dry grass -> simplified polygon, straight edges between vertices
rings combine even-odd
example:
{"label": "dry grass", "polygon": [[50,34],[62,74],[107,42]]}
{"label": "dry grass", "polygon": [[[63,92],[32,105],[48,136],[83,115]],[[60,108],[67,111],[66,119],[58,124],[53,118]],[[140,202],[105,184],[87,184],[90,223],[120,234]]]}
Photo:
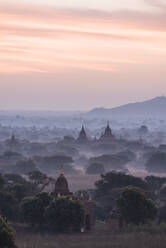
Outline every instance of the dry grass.
{"label": "dry grass", "polygon": [[105,228],[101,228],[97,230],[90,233],[78,234],[51,235],[47,235],[31,234],[18,232],[17,234],[16,241],[18,248],[166,248],[166,237],[165,233],[158,233],[152,234],[145,232],[120,233],[112,233],[109,229]]}

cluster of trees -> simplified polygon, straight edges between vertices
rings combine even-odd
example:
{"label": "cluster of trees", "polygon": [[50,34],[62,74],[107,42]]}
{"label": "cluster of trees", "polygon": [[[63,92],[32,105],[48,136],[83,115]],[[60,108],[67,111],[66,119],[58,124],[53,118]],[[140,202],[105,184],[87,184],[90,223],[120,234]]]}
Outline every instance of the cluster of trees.
{"label": "cluster of trees", "polygon": [[[114,169],[118,170],[127,171],[126,164],[131,161],[135,159],[135,154],[131,151],[126,150],[126,151],[121,152],[114,154],[105,154],[97,157],[93,157],[89,159],[89,166],[86,172],[88,174],[101,174],[106,171],[109,171]],[[100,163],[100,167],[99,165]]]}
{"label": "cluster of trees", "polygon": [[152,172],[161,173],[165,173],[166,171],[166,153],[164,152],[157,152],[155,153],[154,153],[150,156],[145,165],[145,166],[147,170],[147,171]]}
{"label": "cluster of trees", "polygon": [[37,229],[43,229],[48,231],[57,232],[61,232],[70,230],[79,231],[83,222],[84,214],[83,206],[78,200],[74,199],[59,197],[61,198],[56,198],[52,195],[43,191],[44,189],[53,179],[48,177],[44,174],[39,171],[35,171],[28,174],[28,180],[19,175],[15,174],[10,174],[0,175],[0,214],[7,219],[11,221],[18,222],[23,222],[28,224],[32,226]]}
{"label": "cluster of trees", "polygon": [[6,151],[3,155],[0,156],[0,172],[5,174],[7,170],[9,172],[7,173],[12,173],[17,174],[26,175],[31,172],[38,169],[44,173],[50,173],[55,172],[53,173],[59,172],[61,166],[63,165],[64,170],[65,174],[76,174],[79,172],[74,168],[73,163],[74,162],[71,156],[61,155],[47,156],[41,157],[43,156],[36,156],[32,158],[27,158],[18,153],[10,151]]}
{"label": "cluster of trees", "polygon": [[79,231],[83,223],[84,217],[84,210],[82,205],[80,201],[64,197],[56,198],[47,193],[43,192],[34,196],[25,198],[23,200],[21,203],[21,214],[24,222],[25,222],[36,228],[41,230],[41,229],[53,232],[77,231]]}
{"label": "cluster of trees", "polygon": [[127,187],[122,193],[120,197],[117,201],[117,205],[120,215],[124,219],[126,223],[131,223],[136,225],[143,224],[150,220],[150,221],[155,219],[157,215],[157,208],[151,199],[149,199],[145,193],[139,189],[132,187],[134,188]]}
{"label": "cluster of trees", "polygon": [[42,172],[47,173],[54,173],[58,172],[58,174],[60,169],[63,165],[63,169],[66,175],[77,174],[77,170],[72,165],[74,161],[73,160],[71,156],[61,155],[53,155],[55,156],[50,156],[38,157],[40,156],[34,157],[34,159],[38,165],[38,167]]}
{"label": "cluster of trees", "polygon": [[53,181],[53,179],[48,177],[44,174],[39,171],[34,171],[28,174],[28,180],[27,180],[20,175],[18,174],[8,174],[0,175],[0,210],[2,215],[9,219],[14,221],[19,219],[20,210],[20,205],[22,200],[26,197],[34,195],[40,192],[48,185]]}
{"label": "cluster of trees", "polygon": [[[166,178],[162,177],[148,176],[144,179],[139,178],[131,175],[127,175],[124,173],[113,171],[101,176],[101,179],[96,182],[96,188],[93,192],[93,199],[95,203],[96,207],[96,216],[98,219],[107,220],[109,216],[110,212],[116,208],[120,215],[125,219],[127,223],[131,223],[136,224],[144,223],[149,220],[152,220],[158,216],[159,221],[166,221],[166,214],[164,214],[166,207],[166,186],[165,188]],[[157,204],[162,202],[163,207],[161,208],[159,204]]]}

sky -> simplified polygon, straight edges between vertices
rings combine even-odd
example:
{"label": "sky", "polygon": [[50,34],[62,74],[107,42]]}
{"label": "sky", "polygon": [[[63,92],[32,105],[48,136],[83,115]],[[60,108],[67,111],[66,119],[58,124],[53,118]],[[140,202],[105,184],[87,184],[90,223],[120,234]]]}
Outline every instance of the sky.
{"label": "sky", "polygon": [[32,0],[0,0],[0,109],[58,110],[87,110],[96,107],[112,107],[131,102],[140,101],[166,94],[166,0],[119,0],[115,1],[105,0]]}

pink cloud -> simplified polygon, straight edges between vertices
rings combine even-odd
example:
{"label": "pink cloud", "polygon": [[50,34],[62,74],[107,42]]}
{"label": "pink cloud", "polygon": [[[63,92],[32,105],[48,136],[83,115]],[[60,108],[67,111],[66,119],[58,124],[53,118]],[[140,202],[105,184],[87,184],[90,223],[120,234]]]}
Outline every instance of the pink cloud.
{"label": "pink cloud", "polygon": [[[1,66],[0,73],[19,73],[35,72],[52,73],[69,68],[94,70],[116,72],[122,69],[122,64],[138,65],[141,64],[155,63],[161,55],[166,55],[166,15],[158,12],[152,13],[126,12],[126,11],[109,13],[100,11],[60,10],[46,8],[42,7],[26,6],[17,7],[3,6],[0,10],[0,48]],[[165,63],[165,57],[163,56],[160,62]]]}

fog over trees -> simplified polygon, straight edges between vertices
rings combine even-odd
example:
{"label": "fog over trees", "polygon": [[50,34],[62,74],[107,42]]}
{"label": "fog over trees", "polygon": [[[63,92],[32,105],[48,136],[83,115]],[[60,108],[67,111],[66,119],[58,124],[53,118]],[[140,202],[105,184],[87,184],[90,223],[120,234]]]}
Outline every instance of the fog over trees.
{"label": "fog over trees", "polygon": [[[90,113],[63,113],[45,112],[39,113],[29,112],[0,112],[0,183],[1,187],[0,194],[0,212],[2,225],[6,225],[6,235],[9,235],[9,242],[14,242],[14,235],[8,221],[31,227],[33,231],[37,231],[56,233],[74,231],[80,231],[87,221],[90,229],[90,220],[86,219],[84,202],[92,202],[96,221],[108,223],[110,219],[117,220],[122,220],[123,225],[140,225],[152,222],[158,223],[166,222],[165,208],[166,202],[166,120],[158,116],[154,117],[137,116],[129,119],[125,116],[109,116],[106,110],[106,117],[101,116],[95,117]],[[59,176],[65,175],[71,188],[68,197],[53,194],[55,183]],[[165,98],[157,98],[144,104],[157,104],[165,102]],[[127,107],[134,109],[135,104]],[[136,104],[136,109],[141,104]]]}

